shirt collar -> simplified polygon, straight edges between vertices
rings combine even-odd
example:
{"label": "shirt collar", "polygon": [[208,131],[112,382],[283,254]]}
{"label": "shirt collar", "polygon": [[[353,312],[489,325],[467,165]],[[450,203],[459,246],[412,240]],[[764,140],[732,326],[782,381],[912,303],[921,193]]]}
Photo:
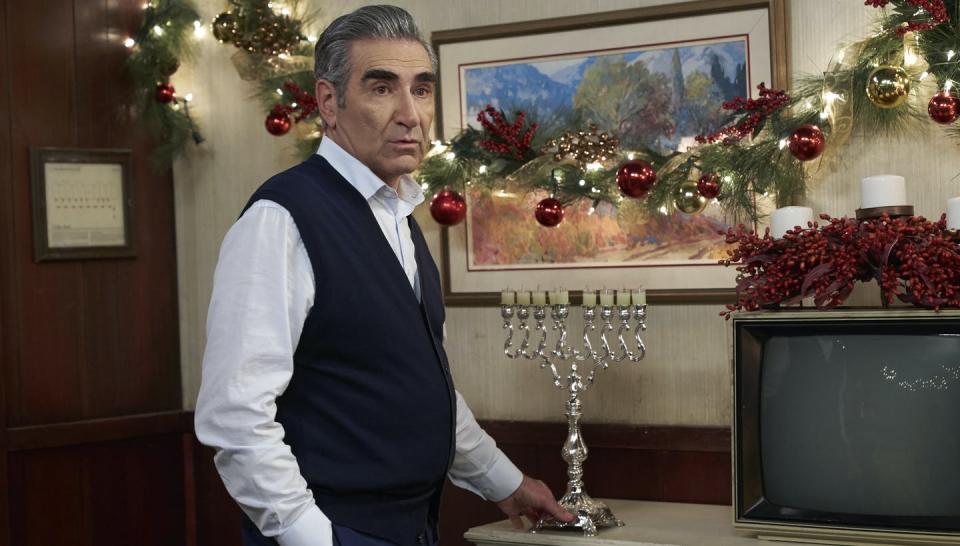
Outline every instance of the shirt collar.
{"label": "shirt collar", "polygon": [[395,215],[408,216],[425,198],[421,187],[410,174],[401,175],[397,190],[390,187],[366,166],[329,138],[322,138],[317,153],[322,157],[340,174],[368,201],[379,195],[393,211]]}

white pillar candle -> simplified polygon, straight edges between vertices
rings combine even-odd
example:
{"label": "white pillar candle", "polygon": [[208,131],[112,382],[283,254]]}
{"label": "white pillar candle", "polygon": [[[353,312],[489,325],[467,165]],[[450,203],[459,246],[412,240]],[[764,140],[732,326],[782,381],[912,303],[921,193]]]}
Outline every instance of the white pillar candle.
{"label": "white pillar candle", "polygon": [[947,228],[953,230],[960,230],[960,197],[949,198],[947,202]]}
{"label": "white pillar candle", "polygon": [[546,293],[543,291],[536,291],[532,293],[532,304],[542,306],[546,305]]}
{"label": "white pillar candle", "polygon": [[612,306],[614,303],[614,295],[612,290],[606,289],[600,293],[600,304],[603,306]]}
{"label": "white pillar candle", "polygon": [[779,239],[788,231],[794,229],[797,225],[806,228],[808,223],[813,221],[813,212],[811,208],[795,206],[789,206],[774,210],[771,215],[771,235],[775,238]]}
{"label": "white pillar candle", "polygon": [[595,291],[590,289],[585,289],[583,292],[583,305],[592,307],[596,305],[597,301],[597,296]]}
{"label": "white pillar candle", "polygon": [[646,291],[643,289],[638,289],[633,292],[632,297],[632,301],[633,305],[646,305]]}
{"label": "white pillar candle", "polygon": [[511,305],[515,303],[515,293],[512,291],[506,290],[501,292],[501,305]]}
{"label": "white pillar candle", "polygon": [[629,306],[631,298],[631,293],[628,289],[617,290],[616,301],[617,306]]}
{"label": "white pillar candle", "polygon": [[531,305],[531,295],[529,291],[519,291],[517,294],[517,305]]}
{"label": "white pillar candle", "polygon": [[907,205],[905,180],[902,176],[894,175],[879,175],[863,178],[861,184],[861,208],[869,208],[899,206]]}
{"label": "white pillar candle", "polygon": [[569,305],[569,290],[561,289],[558,293],[558,303],[561,305]]}

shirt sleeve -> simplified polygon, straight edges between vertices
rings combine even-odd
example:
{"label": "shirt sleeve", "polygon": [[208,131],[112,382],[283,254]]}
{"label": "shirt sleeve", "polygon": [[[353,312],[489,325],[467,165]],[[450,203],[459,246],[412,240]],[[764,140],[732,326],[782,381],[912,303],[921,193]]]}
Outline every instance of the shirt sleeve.
{"label": "shirt sleeve", "polygon": [[[461,394],[457,390],[456,395],[457,415],[454,463],[448,473],[451,482],[480,496],[486,500],[497,502],[509,496],[519,488],[524,475],[497,446],[494,440],[480,427]],[[447,336],[446,325],[443,324],[443,341]]]}
{"label": "shirt sleeve", "polygon": [[318,508],[288,444],[283,442],[284,430],[276,420],[276,398],[284,392],[293,374],[293,354],[314,297],[314,275],[303,243],[289,212],[272,201],[258,201],[231,227],[222,244],[214,276],[212,295],[207,318],[207,342],[202,365],[202,379],[195,415],[195,428],[199,441],[216,449],[214,461],[228,492],[265,536],[275,537],[281,546],[329,546],[333,543],[330,521]]}

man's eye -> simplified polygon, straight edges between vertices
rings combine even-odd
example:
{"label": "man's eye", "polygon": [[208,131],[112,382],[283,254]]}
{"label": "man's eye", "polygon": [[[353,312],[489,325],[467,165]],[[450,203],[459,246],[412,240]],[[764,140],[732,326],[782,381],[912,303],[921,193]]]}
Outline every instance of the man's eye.
{"label": "man's eye", "polygon": [[385,95],[385,94],[389,93],[389,88],[386,86],[382,85],[374,88],[374,93],[381,95]]}
{"label": "man's eye", "polygon": [[427,87],[423,87],[415,89],[415,94],[420,97],[426,97],[430,96],[431,92],[431,89]]}

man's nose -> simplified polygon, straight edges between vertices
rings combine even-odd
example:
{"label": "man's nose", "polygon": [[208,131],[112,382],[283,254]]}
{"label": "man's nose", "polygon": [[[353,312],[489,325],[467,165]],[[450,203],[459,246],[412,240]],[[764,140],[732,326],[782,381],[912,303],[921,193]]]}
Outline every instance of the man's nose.
{"label": "man's nose", "polygon": [[400,93],[397,108],[395,114],[395,120],[406,127],[410,128],[417,127],[420,121],[414,98],[411,94],[405,93]]}

